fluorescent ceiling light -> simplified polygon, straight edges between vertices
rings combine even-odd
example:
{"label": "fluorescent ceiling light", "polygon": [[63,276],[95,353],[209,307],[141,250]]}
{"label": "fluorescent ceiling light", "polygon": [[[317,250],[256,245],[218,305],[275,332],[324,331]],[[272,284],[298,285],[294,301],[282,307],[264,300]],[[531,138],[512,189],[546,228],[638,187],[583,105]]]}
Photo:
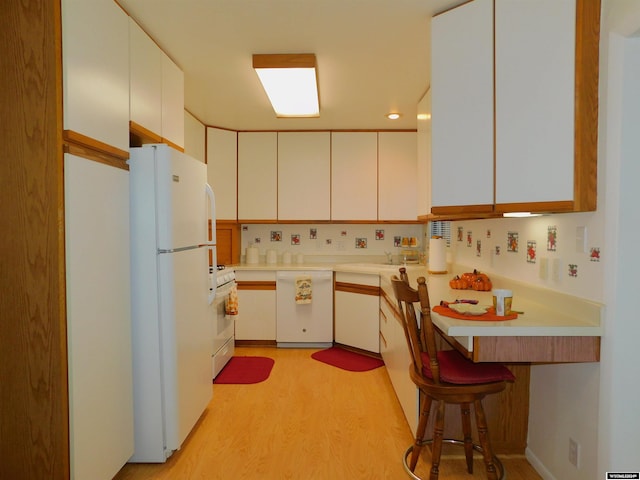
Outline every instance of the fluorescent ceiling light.
{"label": "fluorescent ceiling light", "polygon": [[319,117],[319,100],[316,71],[316,59],[314,54],[253,54],[253,66],[272,105],[278,117]]}

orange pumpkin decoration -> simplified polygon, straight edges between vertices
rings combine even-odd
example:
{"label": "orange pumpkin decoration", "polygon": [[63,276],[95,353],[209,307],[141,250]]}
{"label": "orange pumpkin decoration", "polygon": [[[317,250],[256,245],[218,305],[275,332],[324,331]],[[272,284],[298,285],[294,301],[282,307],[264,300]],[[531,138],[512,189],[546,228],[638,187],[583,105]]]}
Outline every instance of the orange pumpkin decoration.
{"label": "orange pumpkin decoration", "polygon": [[450,280],[449,284],[452,289],[468,289],[469,287],[469,282],[465,279],[461,278],[461,277],[457,275],[452,279]]}
{"label": "orange pumpkin decoration", "polygon": [[490,291],[492,288],[492,282],[486,274],[482,273],[478,273],[475,280],[472,285],[472,288],[477,291]]}
{"label": "orange pumpkin decoration", "polygon": [[492,289],[492,283],[487,275],[474,269],[474,271],[465,273],[460,276],[456,275],[453,279],[450,280],[449,284],[452,289],[473,289],[479,291],[488,291]]}

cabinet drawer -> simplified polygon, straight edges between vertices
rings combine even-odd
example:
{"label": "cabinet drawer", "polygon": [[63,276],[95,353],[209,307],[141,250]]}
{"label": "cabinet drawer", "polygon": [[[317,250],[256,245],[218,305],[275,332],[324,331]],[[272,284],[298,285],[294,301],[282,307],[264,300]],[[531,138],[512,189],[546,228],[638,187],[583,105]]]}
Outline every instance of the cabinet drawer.
{"label": "cabinet drawer", "polygon": [[275,290],[276,273],[275,271],[269,270],[262,271],[258,270],[236,270],[236,280],[239,285],[239,289],[241,286],[241,282],[274,282],[273,286]]}

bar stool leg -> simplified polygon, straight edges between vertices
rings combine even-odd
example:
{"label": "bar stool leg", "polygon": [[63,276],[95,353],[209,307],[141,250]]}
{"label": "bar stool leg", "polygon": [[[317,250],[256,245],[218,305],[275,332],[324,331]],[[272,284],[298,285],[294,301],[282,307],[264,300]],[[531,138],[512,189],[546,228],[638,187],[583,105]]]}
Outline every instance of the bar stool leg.
{"label": "bar stool leg", "polygon": [[485,415],[481,400],[474,400],[474,407],[476,419],[476,423],[479,439],[486,468],[488,480],[498,480],[498,476],[494,462],[494,458],[490,443]]}
{"label": "bar stool leg", "polygon": [[463,434],[464,448],[468,474],[473,474],[473,446],[471,426],[471,420],[470,403],[464,403],[460,405]]}
{"label": "bar stool leg", "polygon": [[440,459],[442,450],[444,428],[445,406],[445,402],[441,400],[438,402],[432,446],[432,465],[430,475],[430,480],[438,480]]}
{"label": "bar stool leg", "polygon": [[428,423],[432,402],[432,400],[429,396],[421,395],[423,399],[423,404],[421,410],[419,422],[417,429],[414,445],[409,465],[410,471],[415,471],[415,470],[419,456],[424,445],[424,440],[426,429]]}

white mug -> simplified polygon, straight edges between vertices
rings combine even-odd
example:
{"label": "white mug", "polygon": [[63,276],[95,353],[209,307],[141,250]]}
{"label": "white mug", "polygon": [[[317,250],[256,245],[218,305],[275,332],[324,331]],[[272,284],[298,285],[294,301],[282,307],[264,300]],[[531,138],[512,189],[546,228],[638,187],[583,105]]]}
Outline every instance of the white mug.
{"label": "white mug", "polygon": [[492,293],[493,293],[493,304],[496,311],[496,315],[501,316],[505,316],[511,314],[513,294],[512,290],[504,289],[494,289]]}

